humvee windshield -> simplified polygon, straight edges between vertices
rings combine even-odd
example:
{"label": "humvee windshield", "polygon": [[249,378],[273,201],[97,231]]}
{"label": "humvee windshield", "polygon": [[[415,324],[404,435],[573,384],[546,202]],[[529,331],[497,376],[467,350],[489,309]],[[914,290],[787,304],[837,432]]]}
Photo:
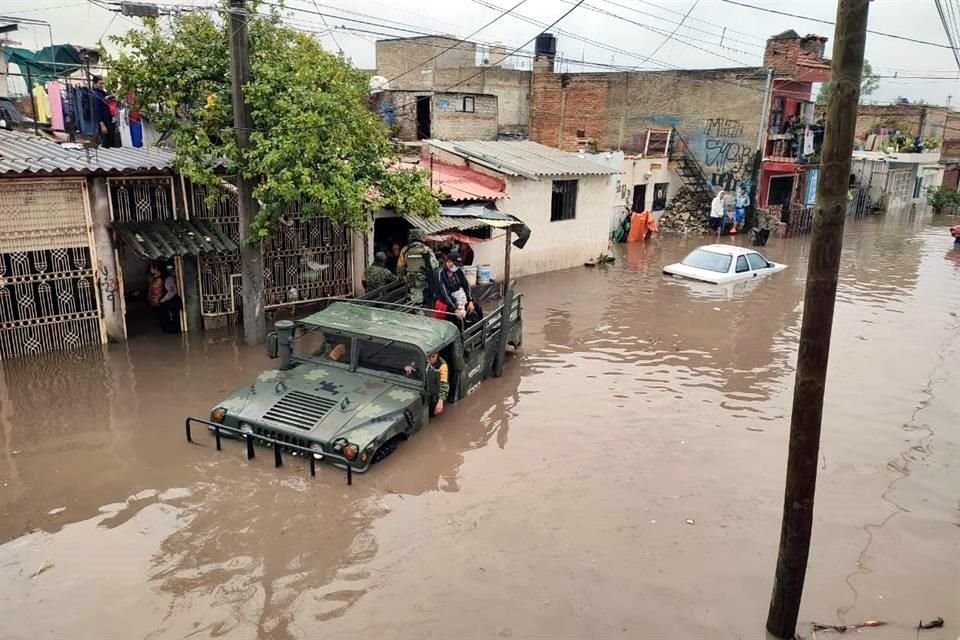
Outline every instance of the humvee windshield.
{"label": "humvee windshield", "polygon": [[[297,337],[295,344],[296,355],[310,360],[333,361],[355,368],[360,368],[402,376],[416,380],[422,380],[423,356],[420,351],[408,345],[394,341],[370,340],[358,337],[324,334],[321,329],[307,331]],[[357,362],[351,362],[351,343],[354,339],[357,343]],[[408,375],[404,369],[409,365],[413,365],[414,372]]]}

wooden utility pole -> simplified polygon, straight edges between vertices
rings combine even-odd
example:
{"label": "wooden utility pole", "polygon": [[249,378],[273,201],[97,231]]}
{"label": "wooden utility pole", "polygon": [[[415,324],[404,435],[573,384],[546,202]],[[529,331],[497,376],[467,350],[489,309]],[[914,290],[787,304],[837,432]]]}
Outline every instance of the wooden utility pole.
{"label": "wooden utility pole", "polygon": [[812,525],[824,394],[847,201],[847,196],[865,45],[869,0],[839,0],[834,39],[831,82],[833,88],[828,106],[809,259],[790,431],[783,516],[775,578],[766,627],[769,632],[778,638],[794,638],[808,558]]}
{"label": "wooden utility pole", "polygon": [[[257,203],[253,197],[254,182],[238,174],[237,181],[242,287],[242,299],[244,338],[247,344],[255,344],[264,340],[266,332],[264,306],[264,278],[260,242],[251,243],[251,226],[257,210]],[[232,96],[235,136],[241,154],[249,147],[252,122],[244,96],[244,88],[250,80],[248,28],[247,23],[248,15],[244,0],[229,0],[229,20]]]}

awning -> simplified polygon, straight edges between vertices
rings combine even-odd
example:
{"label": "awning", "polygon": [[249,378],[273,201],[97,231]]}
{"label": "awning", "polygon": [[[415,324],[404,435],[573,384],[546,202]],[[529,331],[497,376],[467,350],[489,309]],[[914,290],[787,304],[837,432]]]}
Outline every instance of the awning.
{"label": "awning", "polygon": [[446,232],[463,231],[486,227],[511,230],[517,235],[517,239],[512,243],[518,248],[523,248],[530,236],[530,230],[522,220],[508,213],[476,204],[469,205],[442,206],[440,213],[437,217],[429,219],[414,215],[403,216],[410,224],[425,231],[428,235],[440,235]]}
{"label": "awning", "polygon": [[176,256],[199,255],[210,253],[225,253],[239,250],[239,246],[215,225],[203,219],[191,220],[167,220],[140,222],[115,222],[111,225],[121,240],[138,254],[149,259],[169,259]]}

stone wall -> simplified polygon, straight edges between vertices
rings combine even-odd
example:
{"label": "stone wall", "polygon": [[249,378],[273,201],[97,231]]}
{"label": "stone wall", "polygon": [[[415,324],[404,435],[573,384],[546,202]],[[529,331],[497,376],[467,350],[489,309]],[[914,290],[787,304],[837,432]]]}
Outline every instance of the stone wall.
{"label": "stone wall", "polygon": [[856,134],[858,138],[865,138],[871,128],[878,125],[887,124],[897,126],[903,126],[908,134],[912,136],[920,135],[925,138],[932,137],[942,141],[948,133],[947,139],[960,139],[960,132],[946,130],[949,112],[946,108],[922,105],[859,105],[858,110],[856,128]]}
{"label": "stone wall", "polygon": [[[485,95],[458,93],[443,93],[432,96],[431,137],[444,140],[496,140],[498,130],[497,123],[498,103],[496,95]],[[473,111],[468,111],[471,100],[473,104]]]}

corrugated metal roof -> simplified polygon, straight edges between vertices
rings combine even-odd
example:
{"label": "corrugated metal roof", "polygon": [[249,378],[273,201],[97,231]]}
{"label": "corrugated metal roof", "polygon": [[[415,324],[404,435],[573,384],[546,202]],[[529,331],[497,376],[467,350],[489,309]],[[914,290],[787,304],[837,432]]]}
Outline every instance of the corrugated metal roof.
{"label": "corrugated metal roof", "polygon": [[442,141],[432,140],[428,142],[434,147],[465,158],[506,175],[526,177],[532,179],[553,176],[602,176],[618,174],[622,172],[591,160],[589,154],[579,154],[567,152],[529,141]]}
{"label": "corrugated metal roof", "polygon": [[427,171],[431,173],[430,184],[433,191],[443,193],[443,200],[454,202],[473,200],[479,200],[488,201],[501,199],[506,197],[503,180],[495,177],[486,175],[465,166],[459,166],[438,162],[429,163],[422,161],[416,162],[403,162],[404,166]]}
{"label": "corrugated metal roof", "polygon": [[452,230],[466,230],[484,227],[504,228],[516,224],[523,224],[520,220],[509,214],[485,207],[481,205],[458,205],[441,207],[441,213],[437,217],[429,219],[413,215],[404,216],[406,220],[414,226],[424,230],[427,234],[434,234]]}
{"label": "corrugated metal roof", "polygon": [[102,172],[115,173],[143,170],[166,170],[172,168],[175,155],[173,150],[155,147],[149,148],[75,148],[30,134],[14,131],[0,130],[0,175],[85,174]]}
{"label": "corrugated metal roof", "polygon": [[239,249],[237,244],[214,225],[203,219],[191,220],[167,220],[143,222],[113,222],[112,226],[122,240],[131,248],[143,257],[150,259],[171,258],[178,256],[231,252]]}

